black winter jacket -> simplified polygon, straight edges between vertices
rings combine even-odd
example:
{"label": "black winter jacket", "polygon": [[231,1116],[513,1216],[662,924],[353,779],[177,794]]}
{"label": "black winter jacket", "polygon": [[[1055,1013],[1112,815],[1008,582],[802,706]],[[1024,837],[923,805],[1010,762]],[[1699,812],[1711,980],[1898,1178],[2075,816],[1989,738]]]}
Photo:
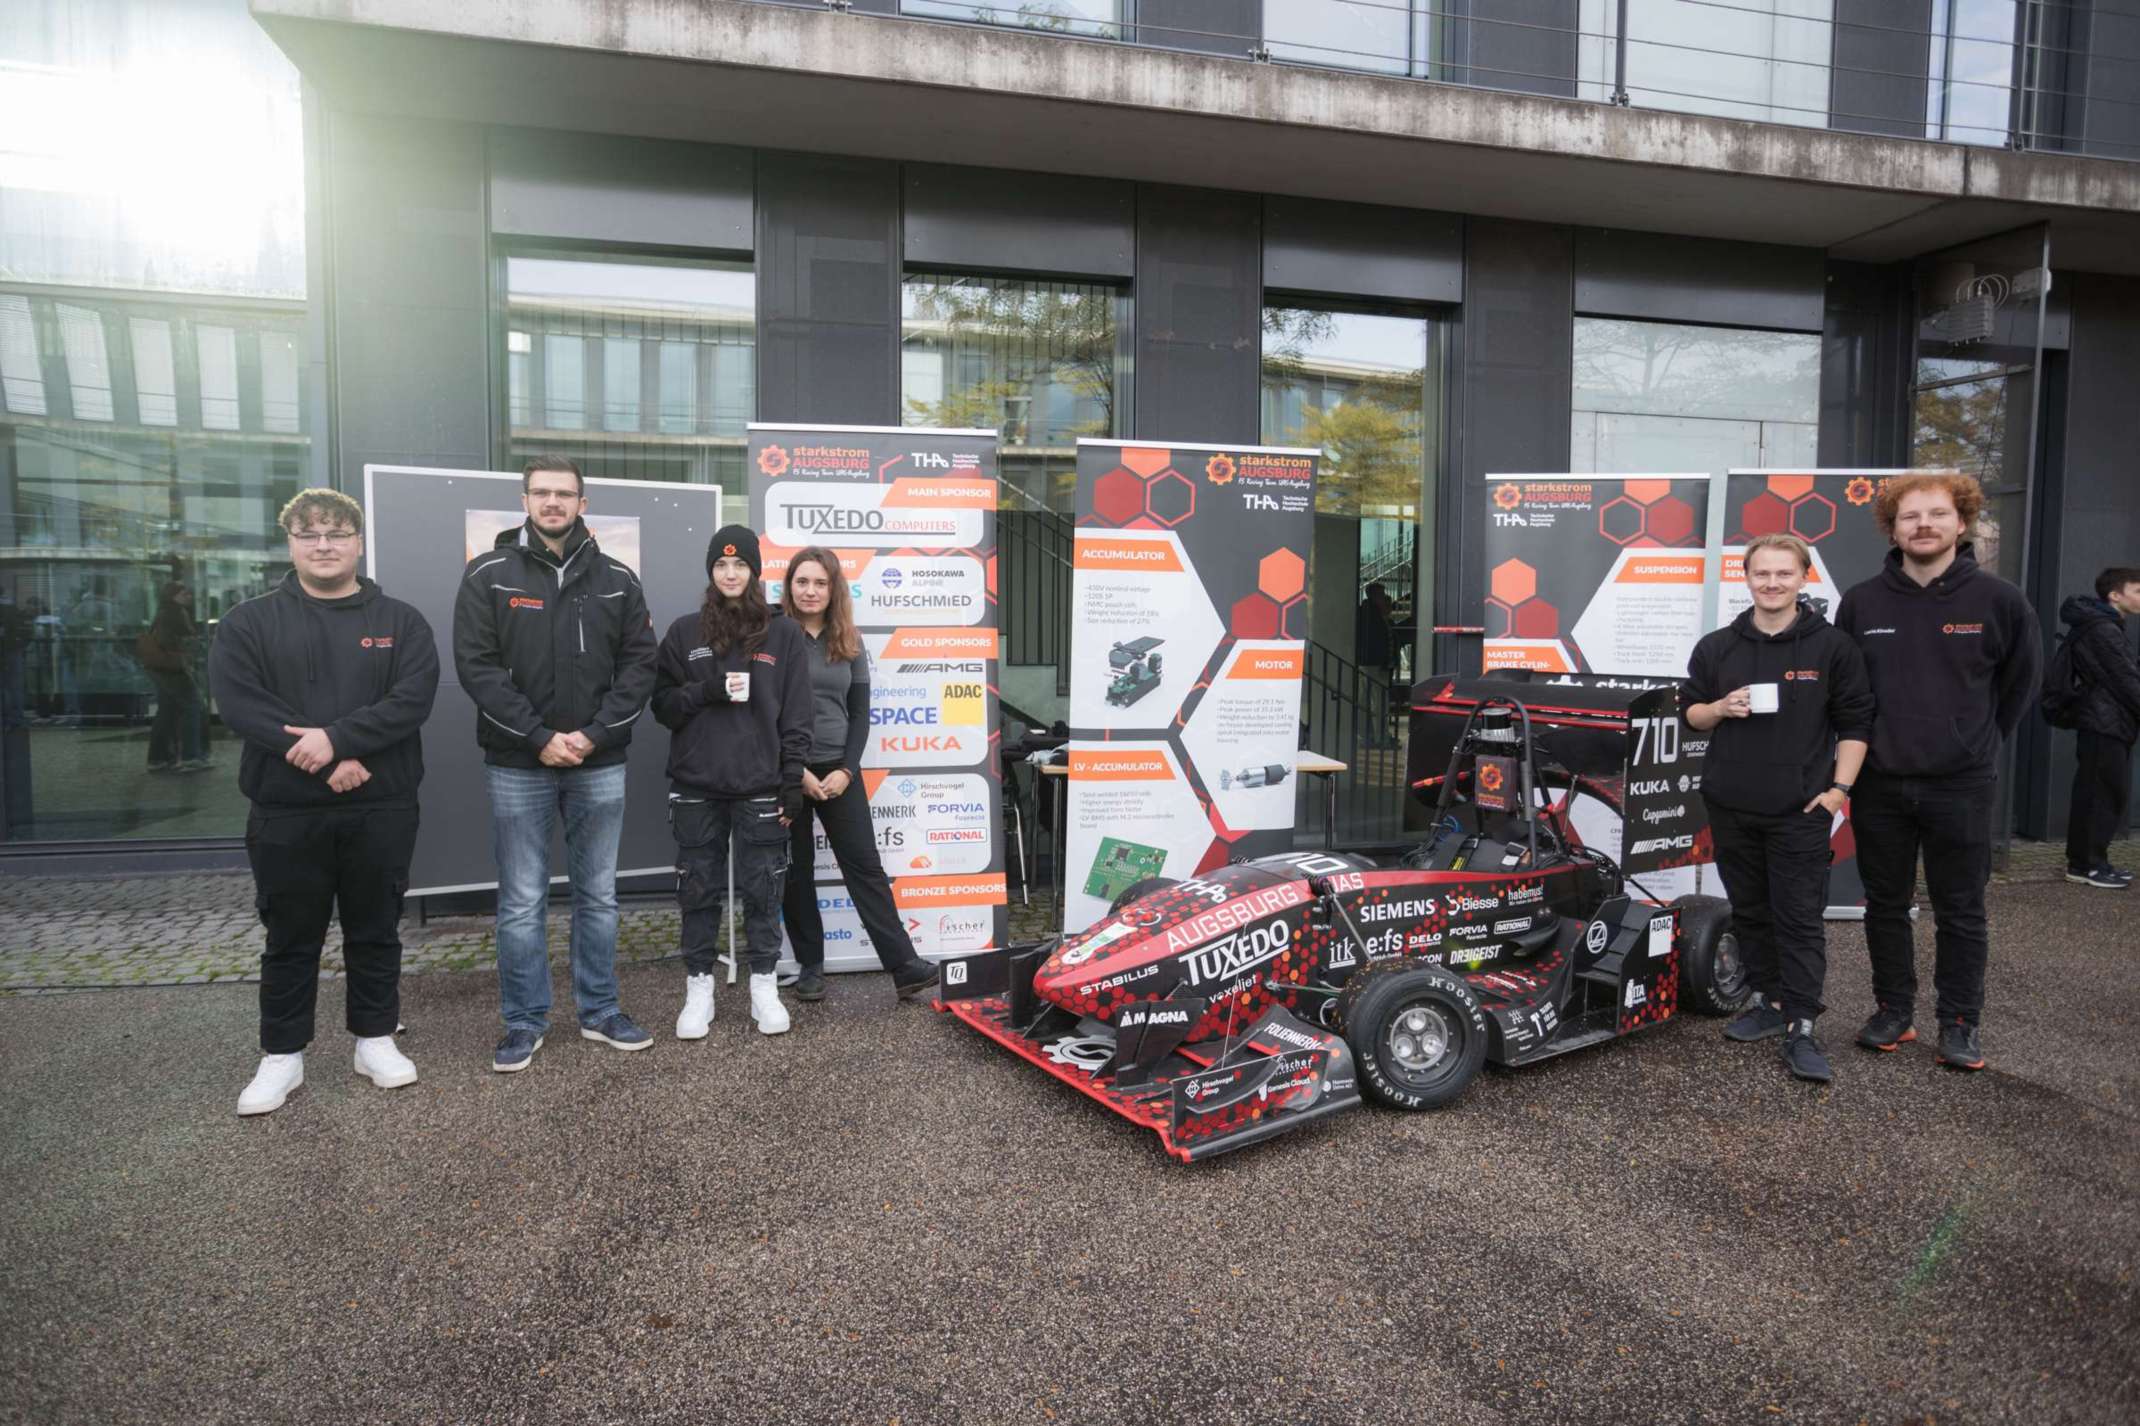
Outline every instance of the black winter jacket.
{"label": "black winter jacket", "polygon": [[[424,770],[420,731],[433,706],[440,668],[431,629],[414,607],[383,594],[375,583],[360,576],[358,593],[335,601],[305,595],[293,570],[273,591],[238,604],[220,623],[210,657],[210,675],[219,713],[244,741],[238,778],[242,792],[262,807],[301,807],[358,804],[413,807]],[[327,785],[334,765],[310,775],[284,760],[297,738],[285,726],[324,728],[338,760],[355,758],[370,772],[370,781],[339,795]]]}
{"label": "black winter jacket", "polygon": [[1730,625],[1710,633],[1695,646],[1682,692],[1686,704],[1714,702],[1740,687],[1763,682],[1777,684],[1780,705],[1776,714],[1722,719],[1712,731],[1703,770],[1702,794],[1710,803],[1742,812],[1768,815],[1799,811],[1834,780],[1834,743],[1846,739],[1870,741],[1875,707],[1862,656],[1855,645],[1802,600],[1795,623],[1779,634],[1765,634],[1754,625],[1752,608],[1741,613]]}
{"label": "black winter jacket", "polygon": [[1922,587],[1902,571],[1901,551],[1890,550],[1881,573],[1844,593],[1835,625],[1856,642],[1864,657],[1877,706],[1867,769],[1892,777],[1994,778],[2002,745],[2034,700],[2043,660],[2039,624],[2024,595],[2011,584],[1979,569],[1971,545],[1963,542],[1949,570]]}
{"label": "black winter jacket", "polygon": [[646,705],[654,680],[655,641],[640,581],[627,565],[603,554],[582,523],[576,520],[561,557],[552,553],[528,522],[500,534],[492,551],[468,563],[456,599],[453,639],[457,676],[477,707],[477,736],[488,764],[524,768],[541,767],[539,753],[555,733],[582,732],[595,746],[582,765],[599,766],[624,760],[635,722]]}
{"label": "black winter jacket", "polygon": [[[656,719],[672,733],[667,768],[675,795],[732,799],[798,793],[812,738],[814,707],[806,637],[792,620],[774,616],[758,650],[748,653],[735,646],[718,655],[701,639],[700,616],[696,611],[673,622],[660,642],[653,706]],[[725,690],[727,673],[748,672],[752,678],[747,701],[730,702]]]}
{"label": "black winter jacket", "polygon": [[2080,684],[2080,698],[2075,711],[2075,727],[2130,745],[2140,736],[2140,670],[2121,615],[2107,601],[2091,596],[2073,596],[2063,601],[2059,617],[2067,625],[2073,665]]}

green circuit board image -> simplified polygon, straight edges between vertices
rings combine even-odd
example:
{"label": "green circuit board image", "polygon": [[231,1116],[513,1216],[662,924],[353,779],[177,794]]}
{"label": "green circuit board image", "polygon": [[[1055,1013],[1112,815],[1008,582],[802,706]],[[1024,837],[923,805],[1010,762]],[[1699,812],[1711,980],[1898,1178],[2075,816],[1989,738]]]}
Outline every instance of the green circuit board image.
{"label": "green circuit board image", "polygon": [[1165,849],[1104,836],[1084,886],[1085,893],[1111,903],[1125,890],[1140,881],[1160,874],[1166,855]]}

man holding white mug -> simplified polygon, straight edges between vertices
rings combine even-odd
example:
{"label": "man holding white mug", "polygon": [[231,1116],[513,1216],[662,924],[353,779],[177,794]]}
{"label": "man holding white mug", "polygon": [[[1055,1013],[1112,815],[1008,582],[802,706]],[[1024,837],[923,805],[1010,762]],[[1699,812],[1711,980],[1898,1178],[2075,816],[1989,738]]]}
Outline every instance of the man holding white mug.
{"label": "man holding white mug", "polygon": [[1682,692],[1687,723],[1712,734],[1701,785],[1723,880],[1756,998],[1725,1030],[1726,1038],[1746,1042],[1783,1034],[1783,1059],[1793,1076],[1825,1084],[1833,1074],[1814,1032],[1825,979],[1824,903],[1833,817],[1843,809],[1867,750],[1875,706],[1859,648],[1799,597],[1813,566],[1809,548],[1794,536],[1768,533],[1747,543],[1742,564],[1753,606],[1696,644]]}

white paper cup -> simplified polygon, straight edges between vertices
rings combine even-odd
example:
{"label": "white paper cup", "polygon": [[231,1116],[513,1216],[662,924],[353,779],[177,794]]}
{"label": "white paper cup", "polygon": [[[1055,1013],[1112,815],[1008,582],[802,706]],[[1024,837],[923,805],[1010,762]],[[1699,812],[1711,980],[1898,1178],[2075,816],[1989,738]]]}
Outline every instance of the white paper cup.
{"label": "white paper cup", "polygon": [[1779,685],[1773,682],[1753,684],[1749,686],[1750,698],[1750,711],[1755,714],[1775,714],[1779,708]]}
{"label": "white paper cup", "polygon": [[[749,700],[751,675],[747,672],[730,672],[725,675],[726,691],[731,701],[744,702]],[[1774,685],[1769,685],[1772,705],[1774,700]]]}

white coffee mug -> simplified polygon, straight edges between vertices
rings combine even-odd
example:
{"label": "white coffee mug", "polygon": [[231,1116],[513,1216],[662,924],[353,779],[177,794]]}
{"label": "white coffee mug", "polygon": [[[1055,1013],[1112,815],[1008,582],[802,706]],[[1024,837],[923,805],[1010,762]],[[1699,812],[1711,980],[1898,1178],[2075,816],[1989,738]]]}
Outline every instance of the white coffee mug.
{"label": "white coffee mug", "polygon": [[[751,675],[747,672],[730,672],[725,675],[725,688],[730,700],[734,702],[744,702],[749,700]],[[1770,695],[1772,705],[1774,700],[1773,685],[1770,685]]]}
{"label": "white coffee mug", "polygon": [[1773,714],[1779,710],[1779,685],[1773,682],[1749,684],[1749,703],[1750,711],[1755,714]]}

